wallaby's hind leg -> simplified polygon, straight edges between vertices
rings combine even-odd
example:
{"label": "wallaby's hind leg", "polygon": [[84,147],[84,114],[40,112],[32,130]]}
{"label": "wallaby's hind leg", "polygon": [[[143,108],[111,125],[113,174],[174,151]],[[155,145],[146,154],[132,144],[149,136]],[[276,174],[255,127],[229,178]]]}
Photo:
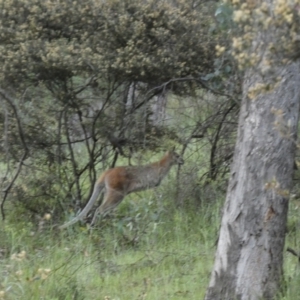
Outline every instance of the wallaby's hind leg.
{"label": "wallaby's hind leg", "polygon": [[124,193],[122,193],[118,191],[110,189],[106,191],[103,202],[102,203],[96,210],[93,217],[92,221],[90,225],[93,226],[96,220],[98,214],[105,216],[109,211],[113,209],[122,201],[125,196]]}

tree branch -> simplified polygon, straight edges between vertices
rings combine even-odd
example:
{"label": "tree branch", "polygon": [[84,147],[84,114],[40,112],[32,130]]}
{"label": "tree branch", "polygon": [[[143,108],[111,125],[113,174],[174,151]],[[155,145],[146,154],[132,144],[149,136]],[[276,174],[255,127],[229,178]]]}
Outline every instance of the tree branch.
{"label": "tree branch", "polygon": [[293,249],[289,247],[285,250],[288,252],[292,254],[297,257],[299,262],[300,262],[300,255]]}
{"label": "tree branch", "polygon": [[1,203],[1,207],[0,205],[1,210],[2,220],[6,220],[5,219],[4,205],[8,194],[19,175],[21,171],[24,160],[28,157],[29,150],[26,143],[24,134],[20,119],[18,113],[17,108],[15,104],[15,100],[11,97],[10,97],[6,91],[1,88],[0,89],[0,95],[11,107],[13,111],[17,121],[17,124],[19,136],[24,150],[24,152],[20,159],[16,172],[11,181],[3,191],[4,194]]}

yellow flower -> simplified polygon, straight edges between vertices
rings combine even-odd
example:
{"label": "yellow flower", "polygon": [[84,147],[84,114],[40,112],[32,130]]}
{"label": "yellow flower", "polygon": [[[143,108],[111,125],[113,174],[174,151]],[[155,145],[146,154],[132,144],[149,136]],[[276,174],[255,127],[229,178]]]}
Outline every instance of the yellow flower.
{"label": "yellow flower", "polygon": [[43,218],[45,220],[50,220],[52,216],[51,215],[50,213],[46,213]]}
{"label": "yellow flower", "polygon": [[26,251],[22,250],[24,251],[21,251],[18,255],[17,254],[18,258],[23,259],[26,257]]}

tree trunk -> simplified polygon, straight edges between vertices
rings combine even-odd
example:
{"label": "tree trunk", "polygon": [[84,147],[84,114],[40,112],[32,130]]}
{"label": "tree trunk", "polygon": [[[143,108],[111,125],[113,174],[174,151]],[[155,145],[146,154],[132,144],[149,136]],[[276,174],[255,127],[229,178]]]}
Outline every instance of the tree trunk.
{"label": "tree trunk", "polygon": [[258,95],[254,100],[249,99],[249,92],[253,86],[264,81],[256,70],[250,70],[246,73],[243,89],[243,99],[240,113],[238,134],[228,190],[224,210],[215,260],[210,282],[205,299],[210,300],[244,300],[273,299],[278,291],[282,274],[283,253],[289,197],[289,190],[291,186],[295,151],[296,147],[296,137],[299,109],[300,87],[300,71],[299,62],[295,62],[288,65],[275,68],[273,78],[281,77],[280,81],[272,91]]}
{"label": "tree trunk", "polygon": [[163,126],[166,119],[166,115],[167,99],[167,94],[166,92],[162,92],[162,93],[154,97],[154,100],[152,106],[152,111],[153,113],[151,118],[152,120],[152,124],[155,126]]}

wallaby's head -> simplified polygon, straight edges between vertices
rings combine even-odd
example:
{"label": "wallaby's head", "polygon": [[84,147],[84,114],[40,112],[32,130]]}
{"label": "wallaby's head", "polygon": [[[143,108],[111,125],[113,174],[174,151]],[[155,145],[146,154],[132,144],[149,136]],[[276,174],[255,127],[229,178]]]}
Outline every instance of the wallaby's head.
{"label": "wallaby's head", "polygon": [[175,164],[181,165],[184,164],[184,161],[181,155],[177,154],[175,151],[175,149],[171,149],[173,150],[168,151],[168,154],[172,162],[172,164],[176,165]]}

